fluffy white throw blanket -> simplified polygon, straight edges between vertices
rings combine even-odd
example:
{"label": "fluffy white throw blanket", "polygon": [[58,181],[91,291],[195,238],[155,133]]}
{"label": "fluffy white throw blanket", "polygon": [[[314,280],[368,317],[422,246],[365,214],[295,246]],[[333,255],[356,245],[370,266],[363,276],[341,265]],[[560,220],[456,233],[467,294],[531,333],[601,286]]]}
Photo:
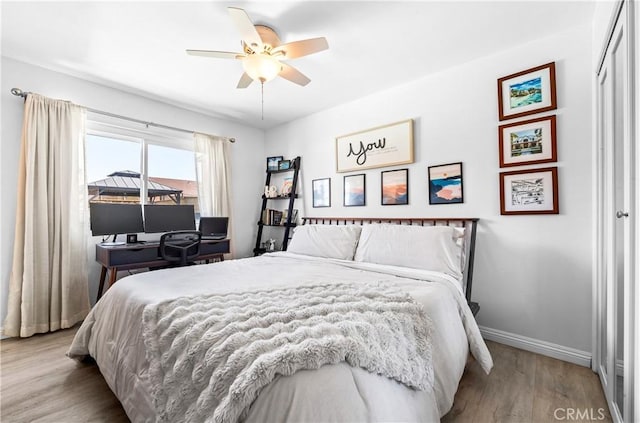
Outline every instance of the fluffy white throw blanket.
{"label": "fluffy white throw blanket", "polygon": [[422,307],[409,296],[389,284],[380,282],[372,284],[329,284],[228,294],[186,297],[147,306],[143,315],[143,332],[150,368],[149,379],[154,388],[154,402],[157,412],[157,422],[233,422],[245,417],[261,389],[280,375],[291,375],[301,369],[317,369],[326,364],[347,363],[396,380],[412,388],[420,390],[433,389],[430,336],[431,324]]}

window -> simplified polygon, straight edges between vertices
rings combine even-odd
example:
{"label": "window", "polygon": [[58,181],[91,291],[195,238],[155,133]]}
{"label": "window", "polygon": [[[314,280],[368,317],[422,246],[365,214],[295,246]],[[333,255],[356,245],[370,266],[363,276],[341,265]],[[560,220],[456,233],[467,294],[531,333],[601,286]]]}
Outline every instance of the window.
{"label": "window", "polygon": [[141,140],[133,140],[88,134],[85,145],[86,169],[89,198],[89,202],[124,203],[140,203],[141,150],[142,146]]}
{"label": "window", "polygon": [[[196,178],[194,151],[158,145],[149,144],[147,152],[148,161],[148,203],[160,205],[165,204],[169,205],[176,204],[193,204],[197,220],[199,216],[198,193]],[[164,189],[165,194],[151,196],[157,188],[161,193]]]}
{"label": "window", "polygon": [[[91,126],[86,138],[86,164],[87,182],[90,202],[154,204],[193,204],[197,221],[199,217],[198,194],[194,154],[192,140],[188,139],[173,139],[129,130],[117,131],[92,130]],[[131,136],[132,131],[137,136]]]}

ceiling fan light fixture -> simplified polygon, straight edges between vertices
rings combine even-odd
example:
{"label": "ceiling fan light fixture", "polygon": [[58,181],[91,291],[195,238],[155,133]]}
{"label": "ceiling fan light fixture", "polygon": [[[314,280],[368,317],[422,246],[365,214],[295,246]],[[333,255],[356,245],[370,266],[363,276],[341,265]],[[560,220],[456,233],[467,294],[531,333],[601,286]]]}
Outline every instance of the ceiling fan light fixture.
{"label": "ceiling fan light fixture", "polygon": [[267,82],[273,79],[279,74],[282,69],[282,66],[278,59],[270,55],[262,53],[246,55],[242,60],[243,67],[246,73],[254,80],[262,82],[262,83]]}

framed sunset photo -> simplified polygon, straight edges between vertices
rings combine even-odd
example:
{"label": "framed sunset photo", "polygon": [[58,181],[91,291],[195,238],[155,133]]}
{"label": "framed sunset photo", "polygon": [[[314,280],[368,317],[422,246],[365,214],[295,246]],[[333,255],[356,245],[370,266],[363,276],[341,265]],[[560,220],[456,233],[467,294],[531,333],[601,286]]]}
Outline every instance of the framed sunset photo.
{"label": "framed sunset photo", "polygon": [[462,162],[453,163],[428,167],[429,191],[429,204],[448,204],[463,203],[463,189]]}
{"label": "framed sunset photo", "polygon": [[551,62],[546,64],[509,75],[498,79],[498,99],[499,119],[500,121],[556,109],[557,105],[556,96],[555,62]]}
{"label": "framed sunset photo", "polygon": [[381,174],[381,205],[408,205],[408,169],[398,169],[400,170],[382,171]]}
{"label": "framed sunset photo", "polygon": [[344,189],[343,191],[344,195],[343,202],[344,206],[365,206],[366,202],[366,189],[365,174],[359,174],[355,175],[344,176]]}

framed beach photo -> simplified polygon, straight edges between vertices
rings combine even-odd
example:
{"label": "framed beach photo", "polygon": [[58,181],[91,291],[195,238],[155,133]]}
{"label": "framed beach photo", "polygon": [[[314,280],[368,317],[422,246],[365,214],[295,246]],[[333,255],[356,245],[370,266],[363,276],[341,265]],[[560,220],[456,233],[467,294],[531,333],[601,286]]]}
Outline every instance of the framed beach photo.
{"label": "framed beach photo", "polygon": [[277,171],[278,169],[278,163],[283,160],[283,156],[274,156],[270,157],[267,157],[267,171]]}
{"label": "framed beach photo", "polygon": [[500,206],[502,215],[535,214],[558,214],[558,188],[557,167],[513,171],[500,173]]}
{"label": "framed beach photo", "polygon": [[498,79],[498,99],[499,119],[500,121],[537,113],[557,109],[556,95],[555,62],[551,62],[546,64],[503,77]]}
{"label": "framed beach photo", "polygon": [[462,162],[453,163],[428,167],[429,191],[429,204],[448,204],[463,203],[463,187]]}
{"label": "framed beach photo", "polygon": [[322,179],[318,179],[312,180],[312,205],[314,208],[319,207],[331,207],[331,178],[324,178]]}
{"label": "framed beach photo", "polygon": [[499,126],[498,132],[499,142],[499,155],[500,167],[505,167],[552,162],[557,162],[556,135],[556,115],[528,120]]}
{"label": "framed beach photo", "polygon": [[350,175],[344,176],[343,202],[344,206],[366,206],[366,195],[365,174],[358,174],[356,175]]}
{"label": "framed beach photo", "polygon": [[408,169],[401,169],[381,172],[381,205],[404,205],[408,204]]}

